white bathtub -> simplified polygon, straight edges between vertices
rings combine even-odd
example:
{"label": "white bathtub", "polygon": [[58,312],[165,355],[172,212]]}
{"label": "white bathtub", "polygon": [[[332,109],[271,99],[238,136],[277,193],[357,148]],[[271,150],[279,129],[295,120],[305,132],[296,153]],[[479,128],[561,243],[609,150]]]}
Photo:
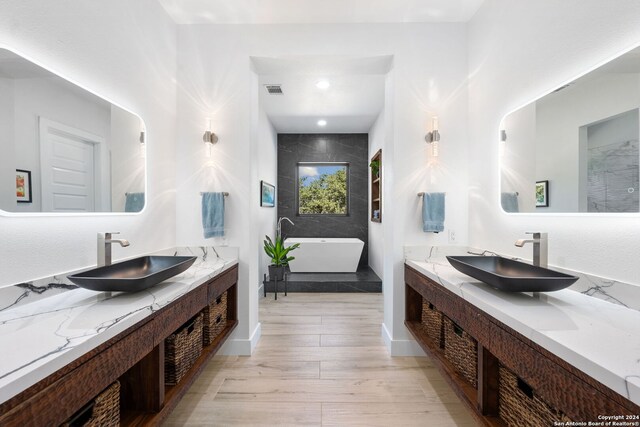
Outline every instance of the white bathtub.
{"label": "white bathtub", "polygon": [[288,264],[291,272],[356,272],[361,254],[364,246],[364,242],[356,238],[287,238],[284,245],[289,246],[296,243],[300,243],[300,247],[290,252],[290,255],[296,258]]}

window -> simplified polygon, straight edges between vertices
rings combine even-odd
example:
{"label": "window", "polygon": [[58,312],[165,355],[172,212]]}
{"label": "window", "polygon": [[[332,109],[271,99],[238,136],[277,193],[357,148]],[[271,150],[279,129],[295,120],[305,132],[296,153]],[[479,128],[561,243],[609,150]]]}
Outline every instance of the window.
{"label": "window", "polygon": [[300,162],[297,167],[298,186],[297,190],[298,198],[298,215],[348,215],[348,177],[349,163],[320,163]]}

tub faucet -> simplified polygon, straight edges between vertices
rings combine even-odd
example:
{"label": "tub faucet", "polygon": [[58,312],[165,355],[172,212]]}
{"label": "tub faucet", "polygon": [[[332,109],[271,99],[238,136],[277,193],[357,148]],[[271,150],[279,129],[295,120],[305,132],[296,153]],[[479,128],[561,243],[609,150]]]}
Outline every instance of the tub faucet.
{"label": "tub faucet", "polygon": [[98,267],[111,265],[112,261],[112,249],[111,247],[112,243],[119,243],[122,247],[126,247],[130,245],[129,241],[125,239],[112,239],[112,234],[121,234],[118,232],[111,232],[109,233],[98,233],[97,242],[97,265]]}
{"label": "tub faucet", "polygon": [[295,225],[294,224],[289,218],[285,217],[280,217],[277,224],[277,237],[279,238],[283,237],[281,235],[281,224],[283,220],[287,220],[291,225]]}
{"label": "tub faucet", "polygon": [[548,233],[536,232],[528,232],[525,234],[529,234],[533,235],[533,239],[519,239],[515,242],[515,246],[519,247],[523,247],[527,243],[533,243],[533,266],[539,266],[544,268],[548,268]]}

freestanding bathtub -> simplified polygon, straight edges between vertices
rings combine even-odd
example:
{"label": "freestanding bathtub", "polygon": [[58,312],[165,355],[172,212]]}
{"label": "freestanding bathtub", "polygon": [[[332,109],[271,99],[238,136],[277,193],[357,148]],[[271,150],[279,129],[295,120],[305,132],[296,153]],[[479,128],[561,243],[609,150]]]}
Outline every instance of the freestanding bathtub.
{"label": "freestanding bathtub", "polygon": [[361,254],[364,246],[364,242],[356,238],[287,238],[284,245],[289,246],[296,243],[300,243],[300,247],[289,253],[296,258],[289,263],[290,272],[356,272]]}

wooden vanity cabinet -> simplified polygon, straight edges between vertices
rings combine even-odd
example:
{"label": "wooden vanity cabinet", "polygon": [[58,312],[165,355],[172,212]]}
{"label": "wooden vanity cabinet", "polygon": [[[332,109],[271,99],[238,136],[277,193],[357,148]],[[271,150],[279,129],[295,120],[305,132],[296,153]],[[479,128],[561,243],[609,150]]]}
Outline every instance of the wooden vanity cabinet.
{"label": "wooden vanity cabinet", "polygon": [[[486,425],[506,425],[499,416],[499,370],[501,366],[514,373],[522,383],[544,402],[566,415],[568,420],[579,421],[598,421],[598,415],[640,415],[640,407],[550,352],[410,267],[405,265],[405,295],[406,299],[405,324],[418,343],[431,358],[455,391],[472,410],[477,419]],[[423,299],[430,303],[477,341],[477,388],[472,387],[444,356],[442,346],[429,338],[421,325]]]}
{"label": "wooden vanity cabinet", "polygon": [[[61,424],[116,380],[120,380],[120,410],[121,426],[159,425],[170,413],[198,376],[208,360],[214,355],[238,324],[237,315],[237,289],[238,267],[235,266],[196,288],[171,303],[9,400],[0,405],[0,426],[57,426]],[[176,386],[166,386],[164,379],[164,340],[183,324],[206,307],[211,301],[227,291],[227,324],[223,331],[202,353],[194,365]]]}

